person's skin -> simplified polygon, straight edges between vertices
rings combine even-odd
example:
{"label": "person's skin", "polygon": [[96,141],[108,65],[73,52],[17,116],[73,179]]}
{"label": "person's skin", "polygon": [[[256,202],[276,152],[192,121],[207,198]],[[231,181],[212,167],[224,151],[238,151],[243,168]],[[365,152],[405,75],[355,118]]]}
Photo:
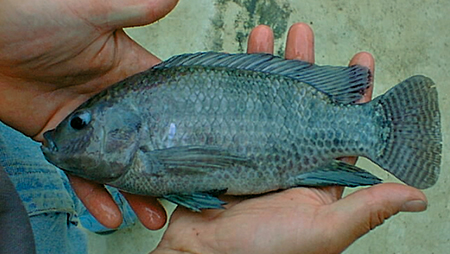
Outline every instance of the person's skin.
{"label": "person's skin", "polygon": [[[206,210],[199,213],[194,213],[180,206],[173,214],[167,230],[154,254],[171,253],[225,253],[242,254],[287,253],[305,254],[320,253],[340,253],[352,243],[391,216],[401,211],[416,212],[426,210],[426,198],[423,193],[414,188],[399,184],[387,183],[363,189],[341,199],[343,187],[309,188],[294,188],[253,198],[221,197],[229,203],[224,210]],[[308,25],[299,23],[293,25],[288,34],[285,57],[289,59],[297,59],[314,63],[314,44],[313,33]],[[249,53],[264,52],[273,54],[273,33],[267,26],[259,26],[252,31],[247,48]],[[350,65],[358,64],[366,66],[374,73],[374,59],[369,53],[359,53],[352,58]],[[371,87],[360,102],[370,101],[373,87]],[[349,163],[356,163],[356,158],[344,158]]]}
{"label": "person's skin", "polygon": [[[159,62],[159,59],[137,44],[123,32],[122,27],[142,25],[152,23],[169,13],[176,4],[178,0],[112,0],[108,1],[74,0],[61,1],[57,0],[38,1],[30,0],[16,1],[3,1],[0,10],[0,72],[0,120],[36,140],[41,142],[43,132],[53,128],[81,103],[110,85],[140,71],[145,70]],[[117,228],[123,220],[120,211],[102,185],[97,184],[75,177],[70,178],[74,190],[92,214],[104,225],[111,228]],[[161,228],[166,221],[166,213],[155,198],[127,195],[128,200],[145,226],[151,229]]]}
{"label": "person's skin", "polygon": [[[149,24],[166,15],[176,4],[178,0],[146,0],[110,1],[72,0],[64,1],[50,0],[42,2],[25,0],[3,2],[0,11],[0,100],[0,120],[38,141],[42,141],[42,132],[53,128],[76,107],[93,95],[117,81],[153,66],[160,60],[134,42],[122,31],[122,27]],[[419,190],[398,184],[383,184],[359,191],[341,200],[342,188],[298,188],[248,199],[226,197],[230,202],[226,210],[213,210],[200,213],[192,213],[180,208],[176,210],[168,230],[156,252],[180,251],[205,253],[226,252],[265,253],[280,252],[327,253],[339,252],[360,236],[400,210],[419,211],[426,209],[426,198]],[[113,228],[120,226],[122,218],[119,210],[102,185],[75,177],[70,177],[74,190],[92,214],[104,225]],[[160,229],[166,221],[165,211],[155,198],[125,194],[142,223],[149,229]],[[314,58],[312,31],[305,24],[296,24],[291,28],[286,48],[286,58],[295,58],[313,62]],[[254,30],[249,40],[249,52],[273,52],[273,35],[268,27],[260,26]],[[360,53],[352,59],[351,64],[361,64],[373,69],[373,60],[369,53]],[[369,100],[372,90],[368,90],[365,100]]]}

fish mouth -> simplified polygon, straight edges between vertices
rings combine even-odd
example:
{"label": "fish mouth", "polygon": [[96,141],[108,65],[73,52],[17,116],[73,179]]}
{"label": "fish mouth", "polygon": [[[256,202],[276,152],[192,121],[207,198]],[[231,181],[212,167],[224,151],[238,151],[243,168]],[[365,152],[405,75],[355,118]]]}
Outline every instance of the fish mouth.
{"label": "fish mouth", "polygon": [[58,151],[58,146],[57,148],[55,141],[54,143],[53,136],[54,130],[49,130],[51,131],[48,131],[43,134],[44,138],[43,145],[42,143],[41,149],[45,155],[46,154],[53,153]]}

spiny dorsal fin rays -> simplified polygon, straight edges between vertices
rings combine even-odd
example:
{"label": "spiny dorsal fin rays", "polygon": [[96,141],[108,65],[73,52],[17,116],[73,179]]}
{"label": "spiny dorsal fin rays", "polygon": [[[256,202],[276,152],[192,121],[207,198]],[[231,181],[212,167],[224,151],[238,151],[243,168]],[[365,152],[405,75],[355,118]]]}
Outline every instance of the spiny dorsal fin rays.
{"label": "spiny dorsal fin rays", "polygon": [[182,66],[200,66],[208,68],[220,67],[225,68],[261,72],[285,76],[309,84],[327,95],[336,102],[346,104],[353,103],[361,98],[370,84],[370,72],[368,68],[357,65],[349,67],[321,66],[298,60],[288,60],[268,54],[232,54],[213,52],[200,52],[175,56],[153,67],[153,69],[161,69]]}

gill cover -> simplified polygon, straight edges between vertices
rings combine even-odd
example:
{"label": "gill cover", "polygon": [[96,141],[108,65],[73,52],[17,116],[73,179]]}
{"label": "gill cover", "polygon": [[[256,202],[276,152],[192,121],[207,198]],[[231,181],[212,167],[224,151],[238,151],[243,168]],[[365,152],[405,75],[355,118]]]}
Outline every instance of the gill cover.
{"label": "gill cover", "polygon": [[80,107],[70,115],[53,130],[45,134],[45,144],[42,149],[47,160],[58,167],[74,175],[104,183],[117,179],[127,171],[131,160],[139,145],[139,131],[141,127],[141,122],[138,113],[131,107],[126,107],[122,104],[116,104],[117,107],[103,107],[101,105],[95,104],[87,108]]}

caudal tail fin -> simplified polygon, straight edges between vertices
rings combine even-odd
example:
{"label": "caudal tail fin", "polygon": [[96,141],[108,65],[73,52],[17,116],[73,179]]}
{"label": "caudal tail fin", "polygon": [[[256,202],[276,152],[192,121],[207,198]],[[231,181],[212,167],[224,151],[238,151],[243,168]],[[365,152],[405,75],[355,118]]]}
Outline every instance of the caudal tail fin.
{"label": "caudal tail fin", "polygon": [[422,189],[428,188],[435,184],[439,176],[440,168],[442,144],[440,117],[437,90],[432,80],[424,76],[413,76],[394,87],[385,94],[377,98],[373,101],[382,129],[380,133],[380,141],[377,145],[375,153],[371,158],[377,164],[388,171],[407,184]]}

